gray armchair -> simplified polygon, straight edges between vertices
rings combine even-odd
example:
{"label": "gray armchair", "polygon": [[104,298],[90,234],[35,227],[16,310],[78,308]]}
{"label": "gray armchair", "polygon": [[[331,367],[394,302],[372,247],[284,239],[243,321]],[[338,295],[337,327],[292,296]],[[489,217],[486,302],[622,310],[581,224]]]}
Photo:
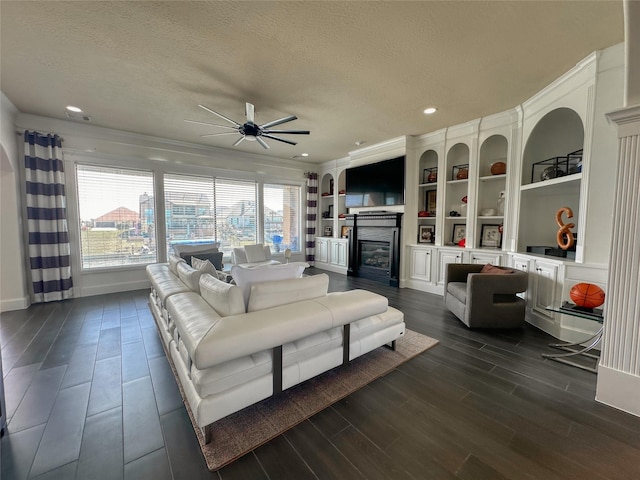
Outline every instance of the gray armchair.
{"label": "gray armchair", "polygon": [[525,301],[515,294],[526,291],[528,284],[528,276],[526,272],[499,267],[492,267],[506,273],[480,273],[485,265],[471,264],[448,264],[445,277],[444,302],[448,309],[470,328],[514,328],[522,326],[525,321]]}

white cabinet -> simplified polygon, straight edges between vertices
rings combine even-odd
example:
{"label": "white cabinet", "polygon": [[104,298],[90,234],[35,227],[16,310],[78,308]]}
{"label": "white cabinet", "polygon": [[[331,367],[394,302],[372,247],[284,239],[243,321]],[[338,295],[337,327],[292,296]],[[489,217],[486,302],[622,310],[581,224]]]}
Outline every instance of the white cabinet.
{"label": "white cabinet", "polygon": [[542,316],[552,320],[555,319],[555,313],[545,309],[549,306],[555,305],[557,300],[559,264],[539,259],[536,259],[531,262],[535,274],[531,283],[531,294],[530,298],[532,302],[531,306],[533,311]]}
{"label": "white cabinet", "polygon": [[464,253],[462,249],[438,249],[438,284],[444,287],[447,264],[452,263],[463,263],[463,253]]}
{"label": "white cabinet", "polygon": [[[516,269],[528,273],[529,271],[529,259],[525,257],[512,256],[512,266]],[[523,292],[516,295],[523,299],[527,301],[527,292]]]}
{"label": "white cabinet", "polygon": [[318,268],[346,274],[348,263],[348,239],[324,237],[316,237],[315,266]]}
{"label": "white cabinet", "polygon": [[416,280],[430,283],[432,280],[432,263],[433,250],[432,248],[418,247],[414,247],[411,251],[412,258],[411,261],[411,278]]}
{"label": "white cabinet", "polygon": [[481,264],[490,264],[498,266],[503,266],[503,259],[504,255],[500,252],[489,252],[471,251],[468,256],[469,260],[468,263]]}
{"label": "white cabinet", "polygon": [[324,238],[316,237],[315,261],[317,262],[324,263],[328,263],[329,257],[329,238]]}
{"label": "white cabinet", "polygon": [[347,268],[347,259],[348,241],[340,239],[330,239],[329,244],[329,263],[338,266]]}

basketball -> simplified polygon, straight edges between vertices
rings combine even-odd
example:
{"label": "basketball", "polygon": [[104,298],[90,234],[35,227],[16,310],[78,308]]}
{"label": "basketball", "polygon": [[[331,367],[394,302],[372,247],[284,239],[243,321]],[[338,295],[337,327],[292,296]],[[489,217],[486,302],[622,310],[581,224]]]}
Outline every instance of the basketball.
{"label": "basketball", "polygon": [[603,304],[605,299],[605,293],[599,286],[588,283],[578,283],[572,287],[569,293],[570,297],[576,305],[580,307],[593,309]]}

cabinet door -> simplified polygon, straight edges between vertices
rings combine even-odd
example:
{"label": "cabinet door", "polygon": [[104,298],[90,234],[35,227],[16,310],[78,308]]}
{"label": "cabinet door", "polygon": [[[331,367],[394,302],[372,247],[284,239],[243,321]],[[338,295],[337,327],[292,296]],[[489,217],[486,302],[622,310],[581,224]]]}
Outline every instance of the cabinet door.
{"label": "cabinet door", "polygon": [[330,254],[330,263],[338,266],[347,267],[347,242],[341,241],[331,241]]}
{"label": "cabinet door", "polygon": [[431,267],[432,249],[426,248],[412,248],[411,278],[423,281],[430,282],[432,281],[431,274]]}
{"label": "cabinet door", "polygon": [[540,315],[551,319],[555,319],[555,314],[545,309],[545,307],[555,304],[556,296],[558,269],[558,265],[537,260],[532,263],[535,270],[532,292],[533,310]]}
{"label": "cabinet door", "polygon": [[328,257],[329,252],[328,251],[328,239],[316,239],[316,243],[315,260],[324,263],[328,263],[329,258]]}
{"label": "cabinet door", "polygon": [[[513,267],[518,270],[529,273],[529,263],[528,259],[519,258],[517,257],[513,257]],[[519,296],[519,297],[526,300],[526,293],[528,292],[523,292],[516,295]]]}
{"label": "cabinet door", "polygon": [[450,263],[462,263],[462,259],[463,251],[438,250],[438,285],[444,285],[445,281],[446,265]]}
{"label": "cabinet door", "polygon": [[486,264],[491,263],[492,265],[501,266],[503,261],[503,254],[496,252],[471,252],[469,257],[470,259],[470,263],[479,264]]}

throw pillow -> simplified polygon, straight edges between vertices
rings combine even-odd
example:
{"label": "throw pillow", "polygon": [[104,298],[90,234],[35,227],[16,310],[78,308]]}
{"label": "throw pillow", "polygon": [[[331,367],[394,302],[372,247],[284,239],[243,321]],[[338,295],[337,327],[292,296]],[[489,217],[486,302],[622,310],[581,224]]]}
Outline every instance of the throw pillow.
{"label": "throw pillow", "polygon": [[491,264],[485,264],[480,272],[480,273],[501,274],[510,274],[514,273],[514,270],[510,269],[502,268],[495,266]]}
{"label": "throw pillow", "polygon": [[213,276],[217,276],[217,270],[210,260],[203,260],[198,258],[194,256],[191,256],[191,266],[196,269],[201,271],[204,273],[208,273]]}
{"label": "throw pillow", "polygon": [[268,260],[265,250],[264,246],[261,244],[257,244],[253,245],[248,245],[244,247],[248,263],[261,262]]}
{"label": "throw pillow", "polygon": [[209,260],[212,264],[217,270],[223,270],[223,265],[222,260],[224,253],[222,252],[213,252],[209,253],[182,253],[181,256],[190,266],[193,266],[191,262],[194,257],[201,260]]}
{"label": "throw pillow", "polygon": [[196,257],[192,256],[191,261],[192,267],[202,272],[203,273],[207,273],[213,276],[219,280],[226,282],[227,278],[227,274],[223,272],[217,270],[213,264],[208,260],[202,260]]}
{"label": "throw pillow", "polygon": [[275,265],[266,265],[258,267],[249,268],[245,268],[241,266],[232,266],[231,273],[236,285],[242,289],[245,305],[248,305],[251,287],[254,283],[295,278],[300,278],[304,270],[309,264],[302,262],[294,262],[294,263]]}

